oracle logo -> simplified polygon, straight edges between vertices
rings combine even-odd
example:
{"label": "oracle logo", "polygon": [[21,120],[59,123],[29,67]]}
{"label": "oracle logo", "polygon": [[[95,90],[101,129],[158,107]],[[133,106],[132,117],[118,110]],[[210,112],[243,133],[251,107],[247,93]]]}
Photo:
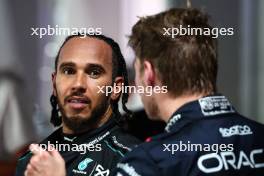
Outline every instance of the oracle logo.
{"label": "oracle logo", "polygon": [[[256,149],[251,151],[248,156],[243,150],[239,151],[239,155],[237,157],[234,152],[230,151],[228,151],[217,153],[211,153],[200,156],[197,162],[198,167],[202,172],[207,173],[211,173],[218,172],[224,170],[228,170],[232,168],[236,170],[240,170],[241,167],[260,168],[264,167],[264,162],[263,149]],[[261,157],[262,161],[257,163],[255,159],[257,156],[259,161]],[[212,167],[212,163],[216,163],[213,165]]]}

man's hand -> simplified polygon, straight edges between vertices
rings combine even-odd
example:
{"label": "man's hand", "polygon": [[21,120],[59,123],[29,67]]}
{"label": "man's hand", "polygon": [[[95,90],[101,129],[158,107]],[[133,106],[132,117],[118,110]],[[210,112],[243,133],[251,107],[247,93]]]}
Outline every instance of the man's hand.
{"label": "man's hand", "polygon": [[24,174],[27,176],[66,176],[65,160],[64,162],[64,160],[59,153],[59,152],[50,146],[48,146],[48,151],[43,150],[43,149],[36,144],[30,144],[30,149],[33,154],[33,155],[30,161]]}

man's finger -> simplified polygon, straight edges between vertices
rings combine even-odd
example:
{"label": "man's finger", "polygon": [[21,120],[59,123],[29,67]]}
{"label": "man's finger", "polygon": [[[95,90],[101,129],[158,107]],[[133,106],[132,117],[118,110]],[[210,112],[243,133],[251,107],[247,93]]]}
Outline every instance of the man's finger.
{"label": "man's finger", "polygon": [[43,150],[43,149],[36,144],[31,144],[29,147],[30,151],[35,155],[41,154]]}
{"label": "man's finger", "polygon": [[51,155],[57,158],[58,156],[58,158],[62,158],[60,154],[55,148],[50,145],[48,145],[48,150]]}
{"label": "man's finger", "polygon": [[35,168],[32,164],[28,164],[26,169],[25,174],[27,176],[39,175],[39,173],[36,167]]}
{"label": "man's finger", "polygon": [[26,171],[25,169],[24,176],[29,176],[28,173],[27,169]]}
{"label": "man's finger", "polygon": [[30,159],[30,163],[34,166],[39,168],[40,166],[45,165],[46,162],[50,162],[48,160],[50,154],[47,152],[45,151],[40,154],[42,155],[35,155]]}

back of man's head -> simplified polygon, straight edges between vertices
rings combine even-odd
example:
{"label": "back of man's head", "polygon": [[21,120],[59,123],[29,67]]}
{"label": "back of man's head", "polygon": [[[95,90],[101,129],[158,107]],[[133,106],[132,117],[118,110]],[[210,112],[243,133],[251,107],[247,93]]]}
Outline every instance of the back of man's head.
{"label": "back of man's head", "polygon": [[197,9],[184,9],[176,8],[154,15],[141,18],[134,26],[130,37],[129,44],[133,49],[137,57],[141,61],[146,60],[152,63],[152,64],[158,72],[158,75],[162,84],[167,86],[168,92],[174,97],[192,94],[210,94],[216,92],[217,64],[217,42],[210,32],[209,35],[199,35],[204,29],[211,30],[212,28],[208,23],[208,16]]}

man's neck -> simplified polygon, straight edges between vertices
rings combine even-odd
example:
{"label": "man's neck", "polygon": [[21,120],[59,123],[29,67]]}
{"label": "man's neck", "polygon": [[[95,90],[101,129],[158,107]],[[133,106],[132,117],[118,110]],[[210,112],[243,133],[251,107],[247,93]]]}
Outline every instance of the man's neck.
{"label": "man's neck", "polygon": [[163,103],[158,104],[159,108],[159,117],[160,117],[162,121],[168,122],[170,118],[176,110],[177,110],[182,106],[187,103],[197,100],[205,96],[206,95],[200,94],[196,94],[192,95],[187,95],[174,98],[168,95],[163,96],[165,97],[159,97],[162,99],[158,101]]}

